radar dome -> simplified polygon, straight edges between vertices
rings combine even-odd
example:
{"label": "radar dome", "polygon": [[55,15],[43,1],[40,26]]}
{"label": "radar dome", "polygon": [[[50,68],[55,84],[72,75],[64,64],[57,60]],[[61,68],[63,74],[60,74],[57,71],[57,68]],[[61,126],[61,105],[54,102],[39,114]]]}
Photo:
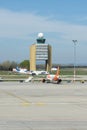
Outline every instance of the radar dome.
{"label": "radar dome", "polygon": [[43,33],[39,33],[38,36],[38,38],[43,38]]}

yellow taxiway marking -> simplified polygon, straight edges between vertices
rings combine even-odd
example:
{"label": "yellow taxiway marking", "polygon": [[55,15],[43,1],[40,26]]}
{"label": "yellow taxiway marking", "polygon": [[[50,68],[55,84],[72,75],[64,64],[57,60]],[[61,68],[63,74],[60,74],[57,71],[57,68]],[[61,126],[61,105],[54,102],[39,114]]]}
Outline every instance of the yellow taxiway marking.
{"label": "yellow taxiway marking", "polygon": [[10,96],[14,97],[20,100],[25,103],[30,104],[28,103],[33,103],[31,102],[30,102],[27,100],[11,92],[10,92],[3,90],[3,92]]}
{"label": "yellow taxiway marking", "polygon": [[2,91],[8,95],[16,98],[22,101],[22,106],[28,106],[33,105],[42,106],[46,104],[43,102],[31,102],[15,94],[14,93],[3,90]]}
{"label": "yellow taxiway marking", "polygon": [[30,105],[42,106],[46,104],[42,102],[34,102],[30,103],[26,102],[23,102],[22,105],[25,106],[32,106]]}
{"label": "yellow taxiway marking", "polygon": [[31,105],[32,104],[28,102],[24,102],[23,101],[22,106],[26,106],[26,107]]}
{"label": "yellow taxiway marking", "polygon": [[43,102],[37,102],[36,105],[38,106],[42,106],[46,104]]}

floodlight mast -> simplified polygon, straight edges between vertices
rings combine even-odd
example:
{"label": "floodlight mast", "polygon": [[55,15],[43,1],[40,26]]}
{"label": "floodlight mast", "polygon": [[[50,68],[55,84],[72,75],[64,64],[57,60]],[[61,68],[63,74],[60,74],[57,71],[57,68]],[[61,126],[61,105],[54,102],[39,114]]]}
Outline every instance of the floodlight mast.
{"label": "floodlight mast", "polygon": [[72,41],[74,44],[74,83],[76,80],[76,46],[77,40],[72,40]]}

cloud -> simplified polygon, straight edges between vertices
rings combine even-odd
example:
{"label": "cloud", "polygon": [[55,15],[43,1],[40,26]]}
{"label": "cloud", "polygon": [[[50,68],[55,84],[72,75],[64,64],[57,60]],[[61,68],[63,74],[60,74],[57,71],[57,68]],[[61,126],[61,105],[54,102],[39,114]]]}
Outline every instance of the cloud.
{"label": "cloud", "polygon": [[[43,32],[46,38],[47,43],[52,45],[52,47],[53,53],[52,51],[53,61],[55,63],[73,63],[73,47],[72,40],[74,39],[79,40],[77,41],[83,44],[78,44],[77,49],[77,56],[78,54],[77,62],[82,62],[82,63],[86,62],[86,56],[87,44],[86,46],[87,40],[87,26],[85,25],[80,25],[80,21],[79,24],[71,23],[63,21],[57,20],[50,16],[41,16],[36,13],[22,12],[14,12],[9,10],[1,9],[0,10],[0,44],[2,44],[2,48],[0,48],[0,52],[1,58],[2,61],[6,59],[7,61],[7,59],[19,61],[22,59],[28,59],[29,57],[29,45],[31,45],[34,41],[34,35],[36,40],[37,34],[39,32]],[[16,52],[16,56],[15,54]]]}
{"label": "cloud", "polygon": [[48,33],[54,32],[59,34],[59,33],[62,35],[58,35],[62,38],[61,39],[69,40],[72,39],[77,39],[85,41],[87,41],[87,35],[86,37],[87,31],[87,26],[85,25],[79,25],[71,24],[66,22],[53,19],[49,19],[51,18],[46,16],[41,16],[34,13],[29,13],[17,12],[13,12],[9,10],[0,9],[0,37],[11,38],[19,38],[24,39],[28,38],[29,35],[39,32],[50,32]]}

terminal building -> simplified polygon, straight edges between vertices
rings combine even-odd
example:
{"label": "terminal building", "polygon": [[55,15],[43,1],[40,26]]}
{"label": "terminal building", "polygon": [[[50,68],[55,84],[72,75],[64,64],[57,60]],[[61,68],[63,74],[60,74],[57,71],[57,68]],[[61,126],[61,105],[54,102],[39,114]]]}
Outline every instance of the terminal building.
{"label": "terminal building", "polygon": [[50,71],[52,66],[52,47],[48,44],[45,43],[46,39],[44,39],[43,34],[44,33],[39,33],[38,36],[37,40],[36,38],[36,43],[31,45],[30,48],[30,70],[34,70],[35,72],[36,68],[36,61],[40,60],[38,61],[42,60],[45,61],[45,69],[46,71]]}

